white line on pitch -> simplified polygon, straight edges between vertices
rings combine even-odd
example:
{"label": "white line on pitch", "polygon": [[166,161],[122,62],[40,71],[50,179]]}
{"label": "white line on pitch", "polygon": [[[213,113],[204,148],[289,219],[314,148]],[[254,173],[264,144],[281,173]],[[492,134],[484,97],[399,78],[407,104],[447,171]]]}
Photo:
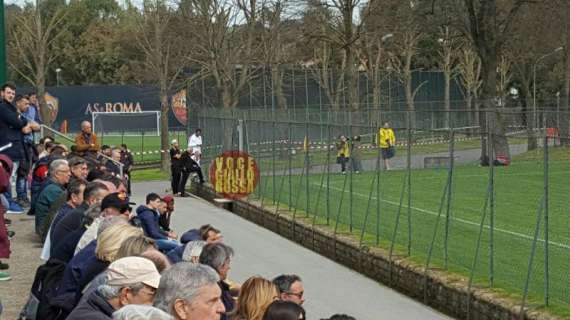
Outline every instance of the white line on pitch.
{"label": "white line on pitch", "polygon": [[[533,237],[523,234],[499,228],[495,227],[494,230],[503,233],[511,235],[525,239],[533,241],[534,239]],[[468,220],[460,219],[462,218],[451,217],[451,219],[469,225],[479,227],[480,224]],[[431,211],[411,206],[411,209],[427,214],[434,216],[438,216],[438,213]],[[565,244],[552,241],[549,241],[549,244],[562,248],[570,250],[570,246]],[[394,205],[399,207],[399,203],[397,202],[384,199],[380,199],[380,201]],[[357,192],[353,192],[353,194],[366,198],[368,198],[368,196]],[[338,191],[343,192],[342,188],[330,187],[328,188]],[[544,239],[538,238],[537,240],[540,242],[544,242]],[[485,229],[490,229],[489,225],[484,225]],[[313,183],[313,185],[317,185],[320,186],[320,184]],[[372,199],[377,199],[376,197],[372,197]]]}

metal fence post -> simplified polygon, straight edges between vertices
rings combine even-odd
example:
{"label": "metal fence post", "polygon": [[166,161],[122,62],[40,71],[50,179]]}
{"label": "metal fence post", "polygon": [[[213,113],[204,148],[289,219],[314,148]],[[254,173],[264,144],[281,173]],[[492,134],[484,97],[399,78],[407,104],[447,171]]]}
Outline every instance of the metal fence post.
{"label": "metal fence post", "polygon": [[489,235],[489,282],[491,288],[494,284],[494,231],[495,209],[495,199],[494,195],[495,191],[495,179],[494,162],[495,158],[494,153],[494,137],[492,128],[491,117],[489,113],[490,112],[486,112],[487,132],[487,141],[489,168],[489,179],[490,195],[489,193],[490,201],[490,212]]}
{"label": "metal fence post", "polygon": [[454,130],[448,118],[448,122],[450,125],[450,132],[449,153],[450,157],[449,161],[448,176],[448,181],[447,198],[446,219],[445,223],[444,246],[444,268],[447,269],[448,267],[448,251],[451,216],[450,217],[451,211],[452,196],[453,182],[454,160]]}
{"label": "metal fence post", "polygon": [[534,260],[538,238],[540,230],[540,224],[543,216],[544,202],[544,197],[540,202],[539,207],[537,211],[537,217],[534,234],[528,265],[527,271],[527,275],[523,292],[523,296],[521,304],[520,313],[520,319],[523,320],[525,319],[524,315],[526,311],[524,310],[529,289],[530,284],[530,280],[532,273],[532,267]]}
{"label": "metal fence post", "polygon": [[409,257],[411,255],[412,237],[412,215],[411,217],[412,200],[411,169],[411,152],[412,138],[411,115],[409,110],[407,113],[407,154],[406,158],[407,180],[407,192],[408,196],[407,201],[407,207],[408,229],[408,236],[407,253]]}
{"label": "metal fence post", "polygon": [[[354,169],[353,155],[351,154],[349,158],[348,166],[349,174],[348,172],[349,178],[349,230],[351,234],[353,230],[353,176],[354,172],[353,167]],[[348,116],[349,126],[348,128],[349,132],[348,136],[347,143],[349,143],[349,150],[354,151],[352,148],[353,147],[353,143],[351,135],[353,130],[352,121],[352,111],[348,111]]]}
{"label": "metal fence post", "polygon": [[[326,172],[327,170],[326,189],[326,215],[327,227],[330,223],[330,168],[331,146],[331,125],[327,126],[328,131],[327,148],[327,165]],[[327,113],[327,118],[330,124],[330,109]]]}
{"label": "metal fence post", "polygon": [[[548,135],[546,132],[547,129],[545,125],[544,146],[544,210],[544,277],[544,283],[545,305],[548,306],[549,304],[549,292],[550,286],[549,277],[550,273],[549,262],[549,198],[549,154]],[[545,119],[543,113],[543,123],[546,123]]]}
{"label": "metal fence post", "polygon": [[145,137],[144,139],[145,133],[143,130],[141,137],[141,162],[144,162],[144,156],[145,152],[144,145]]}
{"label": "metal fence post", "polygon": [[382,168],[381,161],[381,149],[378,144],[377,149],[378,147],[376,166],[376,245],[379,245],[380,241],[380,229],[381,209],[381,194],[380,190],[381,186],[381,172]]}

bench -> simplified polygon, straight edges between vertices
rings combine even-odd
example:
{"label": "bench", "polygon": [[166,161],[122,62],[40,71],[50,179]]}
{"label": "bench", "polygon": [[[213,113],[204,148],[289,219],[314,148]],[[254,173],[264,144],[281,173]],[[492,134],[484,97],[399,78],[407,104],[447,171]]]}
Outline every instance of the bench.
{"label": "bench", "polygon": [[433,169],[433,168],[437,169],[444,168],[448,168],[450,164],[451,157],[447,156],[426,156],[428,157],[424,157],[424,168],[429,169],[427,168]]}
{"label": "bench", "polygon": [[217,207],[230,211],[231,211],[233,200],[224,198],[217,198],[213,199],[214,202]]}

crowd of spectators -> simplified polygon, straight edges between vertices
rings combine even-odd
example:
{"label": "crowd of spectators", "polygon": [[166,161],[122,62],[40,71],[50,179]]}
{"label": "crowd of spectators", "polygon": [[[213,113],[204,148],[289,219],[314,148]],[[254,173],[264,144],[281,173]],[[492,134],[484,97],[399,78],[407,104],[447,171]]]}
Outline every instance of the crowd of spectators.
{"label": "crowd of spectators", "polygon": [[[33,133],[39,124],[38,119],[23,115],[31,106],[27,96],[27,108],[12,106],[16,90],[13,86],[7,85],[2,88],[3,101],[0,107],[0,147],[12,144],[0,153],[0,258],[7,258],[10,253],[7,226],[11,223],[4,218],[12,203],[23,208],[12,207],[14,213],[26,208],[35,220],[35,231],[43,245],[41,259],[46,262],[37,269],[27,302],[21,312],[20,319],[54,320],[103,319],[169,319],[294,320],[307,319],[302,305],[305,301],[303,281],[296,275],[279,275],[273,280],[253,276],[241,284],[229,279],[234,250],[224,239],[220,230],[208,224],[186,231],[180,237],[170,228],[170,220],[176,208],[173,195],[146,194],[146,202],[135,209],[130,199],[130,180],[128,175],[134,163],[125,145],[118,149],[101,146],[88,121],[83,123],[72,150],[50,138],[42,138],[37,145],[31,144],[33,150],[28,150],[26,136]],[[24,175],[24,187],[16,182],[17,198],[12,201],[10,177],[15,179]],[[194,155],[198,154],[201,140],[197,131],[192,139]],[[10,280],[10,275],[5,272],[0,275],[0,280]],[[124,172],[116,170],[117,163],[123,163]],[[193,165],[198,164],[200,158],[193,158]],[[3,270],[9,265],[2,263]],[[34,105],[36,115],[40,112]],[[180,196],[184,191],[176,190]]]}

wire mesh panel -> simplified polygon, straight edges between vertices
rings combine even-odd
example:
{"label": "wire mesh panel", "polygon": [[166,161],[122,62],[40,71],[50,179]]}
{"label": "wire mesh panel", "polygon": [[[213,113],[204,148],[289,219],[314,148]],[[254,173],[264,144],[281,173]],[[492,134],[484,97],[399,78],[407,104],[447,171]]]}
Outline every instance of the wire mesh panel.
{"label": "wire mesh panel", "polygon": [[[405,256],[421,266],[426,274],[433,269],[446,270],[467,280],[471,292],[476,288],[489,288],[517,298],[528,306],[550,305],[555,310],[570,311],[570,296],[567,289],[570,252],[569,222],[567,212],[569,198],[570,151],[564,147],[570,140],[567,114],[559,110],[540,110],[536,114],[520,109],[436,111],[427,107],[414,112],[389,111],[370,108],[353,111],[331,109],[317,110],[297,108],[293,109],[214,111],[200,113],[208,152],[213,155],[227,148],[244,148],[258,161],[262,179],[250,200],[280,215],[286,215],[316,226],[327,226],[334,236],[350,235],[363,246],[380,246],[394,259]],[[390,160],[379,145],[378,132],[384,126],[391,128],[396,136]]]}

